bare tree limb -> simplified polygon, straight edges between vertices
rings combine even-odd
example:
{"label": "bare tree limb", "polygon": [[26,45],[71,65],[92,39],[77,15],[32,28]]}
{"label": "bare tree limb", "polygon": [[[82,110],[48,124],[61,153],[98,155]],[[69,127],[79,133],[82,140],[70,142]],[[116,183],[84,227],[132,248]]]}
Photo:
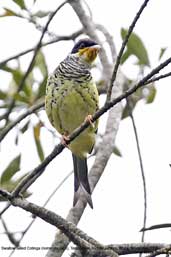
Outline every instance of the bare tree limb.
{"label": "bare tree limb", "polygon": [[19,207],[37,216],[46,222],[56,227],[62,231],[71,241],[81,249],[85,251],[87,251],[91,250],[96,251],[96,249],[101,251],[105,251],[106,253],[110,253],[112,257],[117,257],[117,254],[112,250],[107,248],[98,242],[93,238],[84,233],[83,231],[79,229],[72,223],[67,221],[60,216],[51,211],[32,203],[25,200],[17,197],[13,197],[12,194],[11,194],[4,190],[0,189],[0,194],[11,202],[12,205],[15,206]]}
{"label": "bare tree limb", "polygon": [[154,251],[145,257],[152,257],[157,256],[163,254],[167,254],[165,255],[170,254],[171,249],[171,245],[167,245],[167,246],[160,249],[158,249]]}
{"label": "bare tree limb", "polygon": [[147,4],[148,4],[149,0],[145,0],[141,6],[139,10],[133,20],[130,26],[129,27],[128,32],[124,40],[123,41],[121,48],[118,55],[116,59],[116,63],[113,71],[112,76],[108,90],[107,95],[106,102],[110,101],[111,96],[112,88],[116,79],[117,73],[120,63],[121,58],[123,54],[125,47],[134,28],[143,11]]}
{"label": "bare tree limb", "polygon": [[13,198],[11,194],[4,190],[0,189],[0,194],[11,202],[13,206],[19,207],[37,216],[46,222],[60,229],[64,233],[77,245],[82,249],[99,250],[103,250],[107,253],[114,254],[111,256],[117,256],[117,254],[121,255],[137,253],[149,253],[153,252],[153,255],[149,255],[148,257],[158,255],[163,253],[167,253],[171,248],[170,244],[141,243],[135,244],[116,244],[104,246],[92,238],[85,234],[82,230],[78,229],[75,225],[70,222],[68,222],[60,216],[44,208],[32,203],[20,198]]}
{"label": "bare tree limb", "polygon": [[133,243],[131,244],[117,244],[109,245],[106,247],[111,247],[114,251],[118,253],[118,255],[134,254],[143,253],[149,253],[153,252],[162,248],[170,247],[171,246],[167,244],[155,243]]}

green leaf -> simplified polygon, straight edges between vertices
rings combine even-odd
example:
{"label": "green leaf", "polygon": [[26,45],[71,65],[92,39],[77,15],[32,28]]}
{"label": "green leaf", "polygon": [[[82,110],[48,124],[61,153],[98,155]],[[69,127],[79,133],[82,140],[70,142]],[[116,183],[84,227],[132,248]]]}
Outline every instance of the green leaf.
{"label": "green leaf", "polygon": [[26,7],[24,1],[25,0],[13,0],[13,2],[14,2],[22,9],[26,9]]}
{"label": "green leaf", "polygon": [[146,102],[147,104],[151,104],[154,100],[156,95],[156,91],[157,93],[155,86],[151,85],[149,87],[149,92],[146,98]]}
{"label": "green leaf", "polygon": [[7,94],[1,90],[0,91],[0,100],[4,100],[7,96]]}
{"label": "green leaf", "polygon": [[50,12],[48,11],[49,12],[45,11],[40,11],[42,10],[38,11],[32,15],[39,18],[43,18],[47,16],[47,14],[48,16]]}
{"label": "green leaf", "polygon": [[[143,42],[137,34],[133,33],[130,36],[129,40],[127,44],[127,50],[129,54],[130,55],[134,55],[136,56],[138,60],[138,64],[141,65],[150,66],[150,64],[147,51],[145,47]],[[121,31],[121,35],[123,40],[124,40],[128,32],[128,30],[122,28]]]}
{"label": "green leaf", "polygon": [[16,173],[17,172],[20,170],[20,165],[21,155],[19,155],[11,161],[7,167],[3,172],[1,176],[0,184],[4,184],[4,183],[9,181]]}
{"label": "green leaf", "polygon": [[7,8],[4,8],[4,10],[5,12],[1,15],[0,16],[1,17],[16,16],[20,16],[18,14],[11,10]]}
{"label": "green leaf", "polygon": [[43,76],[43,77],[47,76],[48,72],[46,63],[44,55],[42,51],[39,51],[36,58],[35,65],[35,66],[39,68]]}
{"label": "green leaf", "polygon": [[[32,71],[27,78],[22,89],[19,94],[12,96],[16,99],[14,100],[23,101],[24,103],[28,103],[32,102],[32,93],[33,95],[32,88],[32,83],[34,82],[32,76],[33,76]],[[12,80],[10,84],[16,88],[18,88],[19,84],[20,84],[22,79],[23,79],[24,73],[21,69],[18,68],[14,69],[6,65],[4,65],[0,68],[3,70],[7,72],[11,73],[12,77]]]}
{"label": "green leaf", "polygon": [[129,104],[128,106],[128,101],[126,104],[123,111],[122,115],[122,119],[124,119],[130,116],[130,112],[132,113],[137,103],[142,97],[142,95],[140,91],[138,89],[137,92],[130,96],[129,97]]}
{"label": "green leaf", "polygon": [[115,145],[113,152],[113,153],[119,157],[122,157],[122,155],[118,147],[116,146]]}
{"label": "green leaf", "polygon": [[167,49],[167,47],[163,48],[162,49],[161,47],[159,56],[158,60],[162,60],[160,59],[162,58],[164,54]]}
{"label": "green leaf", "polygon": [[36,100],[44,96],[45,96],[46,89],[47,79],[47,75],[39,86],[36,98]]}
{"label": "green leaf", "polygon": [[44,159],[44,154],[40,139],[40,131],[42,124],[40,123],[38,123],[33,129],[35,142],[39,158],[40,158],[40,161],[43,161]]}
{"label": "green leaf", "polygon": [[129,58],[131,54],[128,50],[128,48],[123,54],[121,60],[121,64],[122,64]]}
{"label": "green leaf", "polygon": [[[1,188],[8,191],[8,192],[12,192],[20,182],[22,179],[26,177],[29,173],[30,172],[26,173],[18,178],[19,179],[12,181],[14,180],[10,180],[6,182],[1,185]],[[29,197],[32,194],[28,191],[24,191],[26,192],[22,193],[22,196],[25,198]],[[6,199],[0,196],[0,201],[7,201]]]}

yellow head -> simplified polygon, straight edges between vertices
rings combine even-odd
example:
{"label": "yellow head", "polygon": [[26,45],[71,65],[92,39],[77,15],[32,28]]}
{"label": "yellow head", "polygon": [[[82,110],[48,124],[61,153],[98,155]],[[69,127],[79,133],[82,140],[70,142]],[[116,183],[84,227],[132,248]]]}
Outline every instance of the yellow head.
{"label": "yellow head", "polygon": [[82,39],[77,42],[72,50],[71,54],[76,54],[80,57],[83,58],[86,62],[91,63],[94,61],[98,54],[101,47],[95,42],[93,40],[89,39]]}

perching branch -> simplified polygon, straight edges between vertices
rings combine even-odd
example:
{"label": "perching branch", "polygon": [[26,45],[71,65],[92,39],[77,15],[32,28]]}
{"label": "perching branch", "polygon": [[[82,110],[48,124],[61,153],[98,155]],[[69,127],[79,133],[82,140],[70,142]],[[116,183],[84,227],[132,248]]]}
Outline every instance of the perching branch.
{"label": "perching branch", "polygon": [[142,13],[147,4],[148,4],[149,0],[145,0],[141,6],[139,10],[133,20],[130,26],[129,27],[128,32],[124,40],[123,41],[121,48],[117,57],[112,76],[112,79],[111,79],[107,94],[106,102],[110,101],[111,96],[112,88],[116,79],[117,74],[121,59],[122,56],[127,43],[132,32],[136,24],[136,23],[140,17],[140,16]]}

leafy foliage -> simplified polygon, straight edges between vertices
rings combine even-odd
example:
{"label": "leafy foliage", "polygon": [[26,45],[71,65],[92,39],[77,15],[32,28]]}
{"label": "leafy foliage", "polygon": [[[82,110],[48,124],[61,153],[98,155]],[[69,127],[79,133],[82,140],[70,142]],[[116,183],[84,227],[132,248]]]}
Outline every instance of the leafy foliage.
{"label": "leafy foliage", "polygon": [[115,148],[114,146],[113,152],[116,156],[121,157],[122,157],[122,154],[119,148],[115,145]]}
{"label": "leafy foliage", "polygon": [[[153,103],[154,100],[156,95],[156,89],[154,83],[152,83],[144,87],[139,89],[127,99],[129,99],[129,105],[127,102],[124,108],[124,110],[122,114],[122,119],[126,118],[130,116],[130,112],[132,112],[133,111],[135,107],[138,102],[138,101],[143,100],[148,104]],[[134,83],[130,80],[128,86],[127,84],[128,89],[129,87],[133,85],[131,84]]]}
{"label": "leafy foliage", "polygon": [[16,172],[18,172],[20,168],[20,165],[21,155],[18,155],[16,158],[11,161],[7,167],[3,172],[1,176],[1,184],[2,184],[9,181],[13,176],[14,174],[15,176]]}
{"label": "leafy foliage", "polygon": [[163,48],[161,48],[160,51],[159,58],[158,58],[160,61],[166,51],[168,49],[165,47]]}
{"label": "leafy foliage", "polygon": [[[13,179],[14,175],[20,170],[21,154],[20,154],[12,160],[4,170],[0,178],[0,186],[1,188],[6,190],[10,192],[12,192],[16,186],[27,174],[25,174],[21,176],[16,180]],[[26,191],[23,196],[26,197],[30,196],[30,193]],[[0,197],[0,201],[7,201],[2,197]]]}
{"label": "leafy foliage", "polygon": [[[133,33],[132,33],[127,44],[127,48],[125,52],[122,57],[121,62],[122,64],[132,55],[136,56],[138,60],[137,64],[140,65],[146,66],[150,66],[150,64],[147,50],[146,49],[143,42],[137,34]],[[123,40],[126,37],[128,30],[127,30],[123,28],[121,30],[121,36]]]}
{"label": "leafy foliage", "polygon": [[13,2],[14,2],[22,9],[26,9],[26,7],[24,1],[25,0],[13,0]]}
{"label": "leafy foliage", "polygon": [[40,129],[41,131],[42,123],[40,122],[35,126],[34,126],[33,130],[34,134],[34,138],[37,150],[38,156],[39,154],[40,161],[43,161],[44,159],[44,154],[40,139]]}

